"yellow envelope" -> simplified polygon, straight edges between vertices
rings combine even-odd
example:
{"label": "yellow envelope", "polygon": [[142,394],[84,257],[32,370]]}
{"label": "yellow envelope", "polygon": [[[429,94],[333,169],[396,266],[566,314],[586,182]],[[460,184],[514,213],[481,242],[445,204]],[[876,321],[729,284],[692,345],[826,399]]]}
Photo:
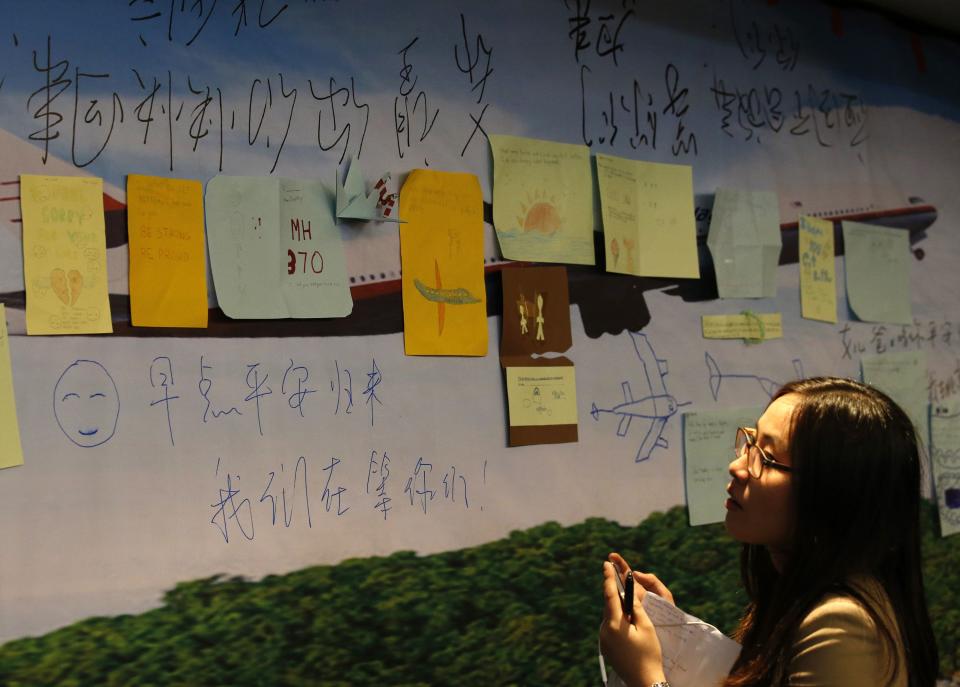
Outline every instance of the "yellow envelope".
{"label": "yellow envelope", "polygon": [[12,377],[11,362],[5,315],[5,306],[0,302],[0,438],[0,468],[6,468],[23,464],[23,458],[18,426]]}
{"label": "yellow envelope", "polygon": [[405,351],[407,355],[450,355],[483,356],[487,351],[487,328],[483,257],[483,217],[482,194],[478,179],[472,174],[444,172],[420,169],[411,172],[400,193],[400,217],[405,223],[400,226]]}
{"label": "yellow envelope", "polygon": [[103,202],[102,179],[90,177],[65,177],[20,175],[21,208],[23,223],[24,272],[27,298],[26,320],[27,334],[75,334],[112,332],[106,263],[106,238]]}
{"label": "yellow envelope", "polygon": [[208,315],[202,184],[198,181],[136,175],[129,175],[127,182],[128,228],[130,255],[129,283],[131,304],[131,323],[135,326],[158,327],[207,327]]}
{"label": "yellow envelope", "polygon": [[799,247],[800,281],[802,317],[832,323],[837,323],[837,305],[835,271],[834,229],[831,221],[802,215],[799,219]]}

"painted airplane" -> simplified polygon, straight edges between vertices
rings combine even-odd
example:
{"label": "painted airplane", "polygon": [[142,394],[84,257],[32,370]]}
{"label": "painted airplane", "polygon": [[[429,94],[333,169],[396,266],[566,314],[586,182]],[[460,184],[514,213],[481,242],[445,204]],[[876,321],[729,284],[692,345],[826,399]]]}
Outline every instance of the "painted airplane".
{"label": "painted airplane", "polygon": [[664,379],[668,373],[667,361],[657,357],[646,335],[641,333],[629,332],[643,372],[647,394],[638,398],[634,397],[629,380],[621,383],[624,398],[623,402],[609,409],[601,409],[593,402],[590,413],[597,422],[603,413],[612,414],[620,418],[617,430],[618,437],[626,436],[634,419],[646,422],[646,432],[636,455],[635,462],[648,460],[655,448],[668,448],[668,442],[662,435],[668,421],[677,411],[680,406],[689,405],[690,402],[679,403],[667,390]]}

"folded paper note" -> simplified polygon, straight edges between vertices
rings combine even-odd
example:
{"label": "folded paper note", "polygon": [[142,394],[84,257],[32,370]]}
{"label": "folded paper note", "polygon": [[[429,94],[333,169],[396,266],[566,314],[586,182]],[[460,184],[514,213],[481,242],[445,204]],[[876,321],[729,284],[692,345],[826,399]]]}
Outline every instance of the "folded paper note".
{"label": "folded paper note", "polygon": [[398,194],[390,191],[388,185],[391,179],[389,172],[383,174],[368,193],[365,187],[363,177],[358,162],[352,161],[342,184],[337,179],[336,188],[336,214],[338,220],[349,220],[395,222],[401,222],[395,207]]}
{"label": "folded paper note", "polygon": [[756,298],[776,296],[777,267],[781,246],[778,200],[775,193],[744,191],[719,188],[716,192],[707,242],[714,263],[719,297],[724,298]]}
{"label": "folded paper note", "polygon": [[206,195],[206,216],[211,265],[218,302],[225,314],[232,318],[301,318],[346,317],[352,309],[342,241],[331,210],[333,199],[320,182],[313,180],[220,176],[209,180]]}
{"label": "folded paper note", "polygon": [[566,268],[562,266],[543,267],[516,267],[502,270],[503,303],[503,321],[500,355],[503,366],[532,364],[533,356],[548,353],[563,353],[571,347],[572,341],[567,273]]}
{"label": "folded paper note", "polygon": [[500,354],[501,365],[506,371],[509,422],[508,441],[509,446],[577,441],[577,427],[575,370],[572,362],[564,357],[543,357],[547,354],[558,354],[567,351],[572,344],[567,272],[564,266],[520,267],[502,270],[503,302],[503,321]]}
{"label": "folded paper note", "polygon": [[695,278],[700,277],[697,247],[693,198],[692,167],[684,165],[644,162],[597,154],[596,163],[601,202],[607,271],[641,276]]}

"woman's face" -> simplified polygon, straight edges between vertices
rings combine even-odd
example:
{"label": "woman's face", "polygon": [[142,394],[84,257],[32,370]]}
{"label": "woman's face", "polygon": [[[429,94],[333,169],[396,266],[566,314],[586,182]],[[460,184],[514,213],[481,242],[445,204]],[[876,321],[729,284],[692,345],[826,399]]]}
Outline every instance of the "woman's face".
{"label": "woman's face", "polygon": [[[727,489],[729,496],[726,503],[727,511],[725,521],[727,531],[740,542],[766,546],[774,553],[785,553],[789,548],[794,527],[795,513],[789,473],[766,465],[759,479],[750,476],[747,469],[746,451],[730,463],[729,469],[732,479]],[[792,414],[799,400],[797,394],[787,394],[772,402],[757,422],[757,443],[769,457],[788,466],[793,465],[788,451]]]}

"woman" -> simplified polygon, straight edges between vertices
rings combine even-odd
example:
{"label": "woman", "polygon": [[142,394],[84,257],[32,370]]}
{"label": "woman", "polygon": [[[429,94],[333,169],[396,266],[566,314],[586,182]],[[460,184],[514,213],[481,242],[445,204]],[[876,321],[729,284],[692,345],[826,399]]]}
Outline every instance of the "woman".
{"label": "woman", "polygon": [[[925,603],[921,571],[919,519],[921,468],[916,435],[910,419],[889,397],[873,388],[844,378],[816,378],[788,383],[779,390],[753,429],[738,431],[736,456],[729,468],[726,528],[741,544],[741,576],[751,601],[735,635],[743,647],[723,687],[799,685],[934,687],[938,668],[937,650]],[[636,593],[632,620],[622,614],[615,577],[627,573],[627,563],[614,553],[604,565],[605,613],[600,637],[603,653],[628,685],[649,686],[665,682],[659,642],[641,603],[646,589],[672,600],[670,592],[654,575],[634,573]]]}

